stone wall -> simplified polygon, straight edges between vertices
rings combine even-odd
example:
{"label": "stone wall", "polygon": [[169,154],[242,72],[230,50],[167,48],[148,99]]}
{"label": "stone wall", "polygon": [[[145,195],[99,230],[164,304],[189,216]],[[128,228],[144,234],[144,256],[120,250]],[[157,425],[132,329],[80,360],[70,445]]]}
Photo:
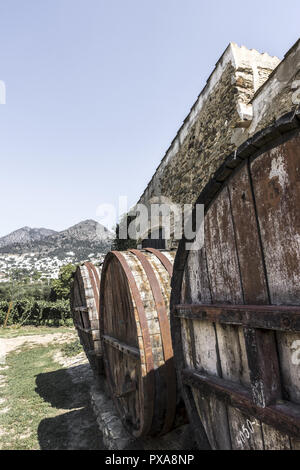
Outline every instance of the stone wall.
{"label": "stone wall", "polygon": [[[206,85],[177,134],[166,154],[140,199],[139,202],[148,205],[152,202],[158,202],[157,198],[168,199],[177,204],[194,204],[199,194],[214,173],[229,153],[233,151],[239,143],[239,139],[244,137],[244,123],[250,123],[252,118],[252,108],[250,101],[280,62],[278,58],[274,57],[241,47],[231,43],[218,62]],[[237,133],[238,126],[242,126],[242,136]],[[238,134],[238,143],[234,138]]]}
{"label": "stone wall", "polygon": [[[295,94],[296,88],[300,89],[300,39],[296,44],[289,50],[284,59],[274,71],[268,80],[257,92],[251,102],[252,107],[253,119],[247,134],[245,134],[245,140],[270,125],[284,115],[291,111],[295,110],[299,104],[300,93],[298,93],[298,104],[295,100]],[[298,85],[295,83],[299,81]]]}
{"label": "stone wall", "polygon": [[201,188],[206,181],[207,175],[211,174],[218,165],[224,156],[234,149],[231,140],[232,126],[240,119],[237,111],[236,100],[238,93],[236,86],[232,86],[232,78],[234,75],[234,69],[230,63],[225,69],[220,79],[199,115],[196,121],[190,129],[188,135],[178,149],[177,153],[166,165],[160,179],[160,192],[166,197],[177,203],[193,203],[197,197]]}
{"label": "stone wall", "polygon": [[277,121],[283,116],[298,109],[300,102],[300,40],[298,40],[294,46],[288,51],[284,58],[270,75],[267,81],[258,89],[253,97],[249,102],[247,106],[251,118],[249,124],[246,128],[236,128],[234,134],[235,145],[239,146],[257,133],[270,126]]}
{"label": "stone wall", "polygon": [[91,405],[96,418],[98,427],[102,434],[105,447],[109,450],[187,450],[194,450],[197,448],[193,432],[188,424],[181,426],[162,436],[154,437],[134,438],[128,434],[121,421],[116,411],[113,401],[110,396],[107,385],[100,375],[95,381],[90,390]]}

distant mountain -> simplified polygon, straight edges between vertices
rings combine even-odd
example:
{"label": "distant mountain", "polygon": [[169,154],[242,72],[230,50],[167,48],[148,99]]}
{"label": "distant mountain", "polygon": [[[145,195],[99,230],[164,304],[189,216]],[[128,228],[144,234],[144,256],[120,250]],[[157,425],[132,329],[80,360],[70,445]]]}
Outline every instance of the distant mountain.
{"label": "distant mountain", "polygon": [[93,262],[101,262],[104,254],[110,251],[112,242],[114,235],[104,226],[93,220],[85,220],[65,230],[58,232],[42,228],[41,229],[25,227],[20,229],[6,236],[0,238],[0,272],[4,273],[8,273],[13,269],[20,268],[32,272],[36,270],[44,273],[49,277],[56,277],[60,266],[69,263],[74,264],[89,260]]}
{"label": "distant mountain", "polygon": [[100,241],[108,240],[112,238],[113,234],[105,227],[99,223],[93,220],[86,220],[75,225],[63,231],[58,233],[58,237],[62,237],[66,239],[70,238],[75,239],[79,241],[88,241],[91,243],[97,243]]}
{"label": "distant mountain", "polygon": [[24,245],[32,243],[37,241],[41,241],[44,238],[52,235],[58,233],[55,231],[43,228],[36,228],[24,227],[15,231],[4,237],[0,238],[0,248],[16,244],[20,245],[24,244]]}
{"label": "distant mountain", "polygon": [[66,252],[73,252],[81,258],[85,253],[89,253],[94,250],[104,252],[109,251],[113,235],[106,227],[93,220],[85,220],[65,230],[58,232],[42,228],[41,229],[25,227],[18,230],[4,237],[0,238],[0,253],[21,254],[29,252],[49,256],[52,254],[56,256],[64,256]]}

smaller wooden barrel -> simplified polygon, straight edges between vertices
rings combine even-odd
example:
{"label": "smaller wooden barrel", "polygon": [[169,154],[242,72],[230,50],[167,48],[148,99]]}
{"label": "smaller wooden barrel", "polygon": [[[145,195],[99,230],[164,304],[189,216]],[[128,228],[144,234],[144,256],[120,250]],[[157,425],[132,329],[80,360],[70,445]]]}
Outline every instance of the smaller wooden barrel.
{"label": "smaller wooden barrel", "polygon": [[116,407],[127,430],[135,437],[164,434],[174,426],[176,410],[180,416],[176,386],[176,375],[174,367],[169,318],[170,281],[175,253],[148,248],[142,251],[132,250],[125,252],[111,252],[106,256],[103,267],[100,292],[100,319],[105,372]]}
{"label": "smaller wooden barrel", "polygon": [[74,324],[77,330],[80,341],[83,347],[93,371],[97,374],[103,373],[103,364],[101,346],[99,327],[99,299],[100,277],[100,270],[91,263],[87,262],[78,267],[75,273],[74,278],[73,286],[71,290],[71,307]]}

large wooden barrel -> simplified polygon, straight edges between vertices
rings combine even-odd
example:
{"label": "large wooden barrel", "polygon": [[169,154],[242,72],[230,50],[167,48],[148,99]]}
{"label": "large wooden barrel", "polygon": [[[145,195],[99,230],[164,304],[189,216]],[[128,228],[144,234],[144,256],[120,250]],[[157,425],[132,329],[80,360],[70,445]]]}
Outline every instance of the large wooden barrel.
{"label": "large wooden barrel", "polygon": [[[176,257],[172,282],[171,319],[172,336],[179,381],[190,419],[200,448],[225,449],[300,449],[300,137],[299,129],[278,138],[280,134],[299,125],[289,118],[271,129],[266,129],[228,158],[196,202],[205,205],[204,246],[196,251],[187,251],[185,240],[181,240]],[[262,147],[267,140],[269,147]]]}
{"label": "large wooden barrel", "polygon": [[130,250],[126,252],[111,252],[106,256],[103,267],[100,292],[102,344],[106,376],[118,412],[127,430],[136,437],[162,434],[167,432],[174,426],[178,397],[176,391],[176,374],[174,369],[169,317],[170,280],[175,253],[148,248],[144,250]]}
{"label": "large wooden barrel", "polygon": [[99,326],[99,299],[100,277],[100,269],[89,262],[87,262],[77,268],[74,277],[73,285],[71,291],[71,307],[74,325],[77,330],[79,338],[92,368],[97,375],[103,373],[103,364]]}

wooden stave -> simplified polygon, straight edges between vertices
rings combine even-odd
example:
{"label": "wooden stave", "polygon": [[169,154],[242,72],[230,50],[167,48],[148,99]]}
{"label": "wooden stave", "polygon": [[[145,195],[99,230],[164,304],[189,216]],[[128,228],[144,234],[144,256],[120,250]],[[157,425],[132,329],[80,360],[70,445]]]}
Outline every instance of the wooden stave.
{"label": "wooden stave", "polygon": [[[112,369],[108,357],[109,353],[104,342],[102,346],[107,379],[116,407],[125,426],[134,437],[151,435],[164,434],[170,430],[174,424],[177,404],[176,399],[176,374],[173,366],[173,374],[174,386],[173,401],[169,399],[169,405],[167,409],[167,418],[157,423],[165,411],[166,405],[163,399],[158,400],[155,395],[157,383],[165,380],[165,374],[169,371],[172,380],[172,359],[168,362],[169,368],[164,366],[160,369],[162,374],[161,379],[157,374],[151,343],[151,337],[146,316],[149,317],[149,309],[145,309],[141,295],[145,297],[145,293],[149,294],[152,290],[151,284],[142,263],[148,263],[148,267],[154,272],[155,265],[151,264],[154,260],[164,272],[164,276],[168,278],[174,255],[156,250],[130,250],[126,252],[112,252],[107,255],[104,262],[102,273],[100,296],[101,313],[100,318],[103,337],[105,337],[105,320],[106,316],[105,307],[105,293],[107,297],[106,278],[111,263],[117,260],[120,271],[126,277],[132,302],[132,308],[136,307],[137,316],[136,324],[141,321],[142,329],[136,328],[143,337],[143,344],[148,345],[145,349],[137,339],[137,344],[146,369],[144,377],[140,377],[140,385],[138,389],[142,391],[143,401],[141,411],[140,425],[137,430],[124,419],[124,408],[115,394],[115,383],[110,374]],[[169,291],[166,295],[166,286],[160,285],[165,297],[165,311],[169,313],[168,305]],[[141,274],[143,270],[143,278],[147,280],[148,285],[138,286],[136,280]],[[135,270],[140,273],[135,278],[133,274]],[[169,331],[169,339],[171,344],[170,326]],[[166,394],[164,400],[168,403]],[[156,285],[160,284],[156,278]],[[163,354],[163,345],[160,352]],[[184,422],[185,417],[180,420]]]}
{"label": "wooden stave", "polygon": [[[232,165],[234,159],[230,155],[228,159],[228,167],[226,167],[226,161],[216,173],[211,181],[200,195],[197,204],[205,204],[205,214],[206,214],[222,192],[224,186],[242,167],[245,163],[249,165],[249,161],[253,162],[257,158],[269,151],[295,138],[299,137],[299,122],[293,112],[281,119],[270,128],[264,130],[241,147],[235,154],[236,162]],[[174,271],[172,279],[171,308],[171,328],[178,380],[180,391],[184,399],[190,420],[195,432],[198,445],[200,449],[216,448],[209,439],[201,418],[200,418],[190,386],[186,385],[183,381],[181,376],[181,372],[185,367],[184,360],[184,354],[182,344],[181,321],[175,314],[175,306],[181,303],[182,288],[184,276],[185,268],[187,264],[188,255],[185,249],[186,240],[181,240],[179,246],[174,265]],[[264,433],[268,432],[270,434],[264,443],[265,449],[276,448],[285,448],[298,449],[300,445],[299,437],[295,438],[291,434],[288,441],[283,434],[272,427],[265,424],[263,426]],[[264,142],[265,136],[268,136],[267,141],[267,146]]]}
{"label": "wooden stave", "polygon": [[[99,325],[99,299],[100,277],[101,270],[88,261],[80,266],[79,265],[74,275],[74,280],[71,295],[71,307],[74,325],[77,331],[78,336],[93,371],[96,375],[103,374],[103,364]],[[78,307],[83,307],[87,309],[87,312],[80,312],[75,309]]]}

